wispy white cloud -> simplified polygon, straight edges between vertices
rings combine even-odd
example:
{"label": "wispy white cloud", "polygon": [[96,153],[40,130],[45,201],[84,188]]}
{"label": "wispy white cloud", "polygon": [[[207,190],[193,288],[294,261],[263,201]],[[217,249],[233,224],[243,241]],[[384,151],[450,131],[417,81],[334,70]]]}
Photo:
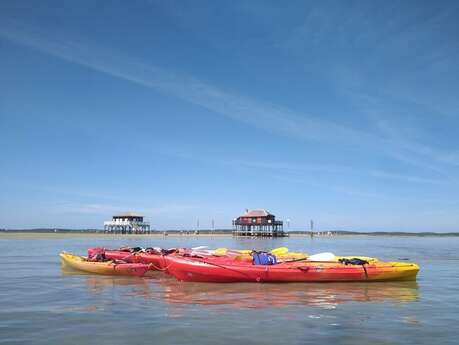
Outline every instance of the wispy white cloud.
{"label": "wispy white cloud", "polygon": [[[299,183],[304,183],[307,181],[311,182],[310,174],[333,174],[331,175],[370,177],[385,180],[395,180],[408,183],[442,185],[454,182],[440,177],[434,178],[410,174],[403,174],[390,171],[376,170],[370,170],[362,167],[356,168],[352,166],[336,165],[326,165],[275,160],[267,161],[256,159],[233,159],[228,157],[224,158],[220,156],[216,157],[205,155],[197,156],[183,148],[174,150],[170,146],[168,149],[159,151],[164,154],[196,162],[197,161],[214,166],[217,165],[234,169],[248,169],[256,171],[258,175],[266,173],[278,179],[283,179],[290,182]],[[361,193],[367,196],[376,194],[366,193]],[[335,188],[329,185],[323,187]]]}
{"label": "wispy white cloud", "polygon": [[[1,21],[0,26],[0,36],[17,44],[24,45],[73,63],[162,92],[173,95],[181,99],[203,107],[233,120],[290,138],[307,141],[317,141],[323,143],[355,148],[359,150],[383,153],[394,159],[445,174],[445,169],[439,168],[438,163],[455,164],[455,156],[417,143],[381,136],[328,121],[306,114],[298,113],[279,105],[258,101],[239,95],[229,93],[220,88],[190,76],[176,74],[130,56],[126,56],[117,52],[106,50],[99,45],[91,44],[89,40],[74,38],[54,33],[43,32],[36,28],[24,26],[15,21]],[[423,159],[429,159],[427,164]]]}
{"label": "wispy white cloud", "polygon": [[[421,142],[419,139],[425,137],[426,133],[420,121],[413,121],[412,116],[402,115],[409,114],[411,108],[407,105],[408,101],[412,107],[412,102],[401,98],[397,98],[387,95],[371,95],[366,92],[361,92],[348,93],[348,95],[368,118],[379,135],[384,138],[388,145],[390,152],[390,156],[402,162],[408,163],[410,165],[435,172],[453,180],[455,179],[455,172],[450,170],[450,168],[459,165],[459,157],[454,152],[450,152],[430,146]],[[398,107],[394,107],[394,103],[399,103]]]}
{"label": "wispy white cloud", "polygon": [[79,64],[103,73],[167,93],[235,120],[249,124],[259,128],[287,136],[301,139],[337,142],[345,142],[349,145],[358,145],[362,140],[376,140],[365,133],[327,121],[303,114],[299,114],[279,105],[260,102],[240,95],[231,94],[213,85],[201,81],[191,76],[178,75],[118,52],[105,50],[101,47],[82,40],[69,37],[60,37],[55,34],[44,33],[35,28],[23,27],[14,22],[3,21],[0,25],[0,36],[18,44],[30,47],[73,63]]}
{"label": "wispy white cloud", "polygon": [[55,212],[64,213],[73,213],[87,215],[110,215],[123,212],[135,211],[150,216],[175,216],[178,214],[188,211],[194,210],[199,208],[199,205],[195,204],[166,204],[159,206],[146,206],[139,207],[135,204],[126,202],[122,205],[117,205],[101,203],[88,203],[66,202],[60,203],[54,208]]}
{"label": "wispy white cloud", "polygon": [[[336,175],[350,176],[371,177],[386,180],[395,180],[407,183],[424,184],[432,184],[439,185],[448,183],[443,179],[438,179],[422,177],[422,176],[402,174],[378,170],[355,169],[355,168],[343,166],[334,166],[299,164],[280,162],[276,163],[256,161],[228,161],[223,164],[230,164],[234,166],[257,169],[258,172],[260,169],[267,169],[283,174],[275,176],[283,176],[289,179],[290,182],[298,182],[303,183],[312,178],[300,177],[303,173],[328,173]],[[324,187],[336,189],[335,187],[328,185],[324,185]],[[366,193],[365,196],[374,195],[376,194]]]}
{"label": "wispy white cloud", "polygon": [[389,179],[396,180],[404,182],[408,182],[422,184],[433,184],[437,185],[444,184],[447,182],[444,180],[427,178],[418,176],[407,175],[391,173],[383,171],[370,171],[370,176],[377,177],[375,178]]}
{"label": "wispy white cloud", "polygon": [[[413,118],[421,112],[428,113],[430,119],[437,118],[438,122],[455,119],[459,105],[452,89],[457,88],[457,77],[458,67],[454,59],[458,53],[459,44],[450,40],[456,26],[449,25],[455,21],[459,8],[455,6],[448,8],[441,6],[421,7],[408,11],[400,11],[400,6],[377,6],[377,14],[374,5],[369,4],[356,8],[348,6],[337,7],[330,13],[328,7],[315,6],[305,14],[304,20],[290,31],[289,36],[282,39],[284,47],[289,53],[304,56],[307,50],[319,50],[318,57],[327,61],[327,69],[324,76],[339,93],[348,97],[351,103],[363,113],[362,120],[370,120],[372,139],[362,138],[362,144],[374,140],[368,147],[375,148],[389,157],[412,166],[451,177],[457,173],[449,169],[458,165],[457,156],[446,149],[427,144],[420,130],[420,119],[404,127],[407,118]],[[450,121],[454,129],[457,125],[457,121]],[[338,47],[340,52],[339,58],[335,58]],[[323,67],[322,59],[317,65]],[[388,15],[392,20],[387,21]]]}
{"label": "wispy white cloud", "polygon": [[124,211],[123,209],[118,206],[108,205],[109,204],[87,203],[63,202],[57,205],[53,208],[55,213],[73,213],[85,215],[89,215],[91,214],[96,215],[100,215],[116,213]]}

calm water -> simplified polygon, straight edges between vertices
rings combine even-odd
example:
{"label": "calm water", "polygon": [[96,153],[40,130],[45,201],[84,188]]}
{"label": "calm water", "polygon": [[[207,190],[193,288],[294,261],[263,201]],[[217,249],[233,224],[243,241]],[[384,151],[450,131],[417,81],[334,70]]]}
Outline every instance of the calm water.
{"label": "calm water", "polygon": [[[256,240],[241,240],[229,238],[181,238],[71,237],[62,238],[8,239],[0,236],[0,344],[175,344],[435,344],[457,344],[459,337],[459,238],[358,237],[330,238],[299,238]],[[283,246],[312,253],[330,251],[342,255],[365,255],[388,259],[409,259],[422,265],[417,282],[382,283],[274,284],[213,284],[179,283],[159,272],[148,278],[117,278],[80,274],[62,271],[57,254],[62,250],[83,254],[88,246],[120,247],[120,245],[169,247],[208,245],[212,247],[250,248],[263,249]]]}

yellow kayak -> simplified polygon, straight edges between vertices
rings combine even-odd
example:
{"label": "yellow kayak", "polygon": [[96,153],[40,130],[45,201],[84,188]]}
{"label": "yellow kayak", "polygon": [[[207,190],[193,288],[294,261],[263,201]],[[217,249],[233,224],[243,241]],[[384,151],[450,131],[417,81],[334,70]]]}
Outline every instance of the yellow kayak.
{"label": "yellow kayak", "polygon": [[60,255],[62,264],[72,267],[74,269],[90,273],[106,275],[119,275],[136,276],[140,277],[144,275],[148,270],[150,266],[146,264],[136,263],[116,263],[112,261],[101,262],[97,262],[89,261],[84,257],[71,254],[63,251]]}

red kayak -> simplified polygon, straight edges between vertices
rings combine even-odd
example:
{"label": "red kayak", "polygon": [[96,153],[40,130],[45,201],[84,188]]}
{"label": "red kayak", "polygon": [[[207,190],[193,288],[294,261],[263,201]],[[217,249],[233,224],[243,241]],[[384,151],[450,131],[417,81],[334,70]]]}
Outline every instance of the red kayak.
{"label": "red kayak", "polygon": [[228,258],[194,258],[175,255],[164,256],[167,266],[167,271],[181,281],[208,282],[228,283],[233,282],[327,282],[350,281],[378,281],[401,280],[415,280],[420,267],[413,263],[391,262],[372,262],[361,265],[347,264],[339,262],[315,262],[309,261],[285,262],[272,265],[255,265],[249,262],[237,262]]}
{"label": "red kayak", "polygon": [[122,260],[127,262],[134,263],[150,264],[150,270],[163,270],[166,266],[166,262],[163,255],[158,254],[150,252],[136,251],[131,250],[133,249],[122,249],[112,250],[98,247],[88,248],[88,257],[93,257],[97,255],[104,255],[106,259],[115,260]]}

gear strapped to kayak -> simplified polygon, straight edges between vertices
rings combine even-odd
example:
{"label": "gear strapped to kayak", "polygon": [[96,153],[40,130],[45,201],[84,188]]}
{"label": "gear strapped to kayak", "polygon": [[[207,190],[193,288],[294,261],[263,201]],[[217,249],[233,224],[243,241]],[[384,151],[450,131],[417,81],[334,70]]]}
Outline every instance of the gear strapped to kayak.
{"label": "gear strapped to kayak", "polygon": [[99,248],[94,248],[88,255],[87,260],[93,262],[102,262],[110,260],[106,258],[105,254],[105,250],[106,249],[102,248],[97,247]]}
{"label": "gear strapped to kayak", "polygon": [[368,273],[366,268],[365,265],[370,263],[368,261],[357,258],[352,258],[350,259],[344,258],[340,259],[338,261],[345,265],[361,265],[364,271],[365,275],[365,276],[368,280]]}
{"label": "gear strapped to kayak", "polygon": [[261,252],[253,251],[251,255],[252,255],[254,265],[273,265],[277,264],[277,261],[276,256],[266,252]]}
{"label": "gear strapped to kayak", "polygon": [[344,258],[337,260],[345,265],[362,265],[369,264],[369,262],[368,261],[357,258],[352,258],[350,259]]}
{"label": "gear strapped to kayak", "polygon": [[141,247],[132,247],[124,246],[120,248],[119,247],[119,251],[121,251],[133,253],[144,251],[145,250]]}

